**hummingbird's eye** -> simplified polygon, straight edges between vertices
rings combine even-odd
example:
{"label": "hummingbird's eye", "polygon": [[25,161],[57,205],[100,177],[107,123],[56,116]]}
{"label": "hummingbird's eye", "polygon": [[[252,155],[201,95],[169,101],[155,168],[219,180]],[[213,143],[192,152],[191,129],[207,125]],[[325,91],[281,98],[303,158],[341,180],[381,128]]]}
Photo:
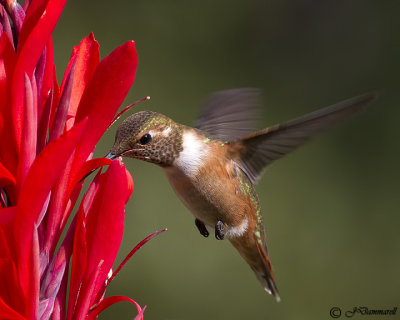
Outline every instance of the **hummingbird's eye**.
{"label": "hummingbird's eye", "polygon": [[146,133],[148,134],[144,134],[140,139],[139,142],[141,145],[145,145],[151,142],[152,138],[150,134]]}

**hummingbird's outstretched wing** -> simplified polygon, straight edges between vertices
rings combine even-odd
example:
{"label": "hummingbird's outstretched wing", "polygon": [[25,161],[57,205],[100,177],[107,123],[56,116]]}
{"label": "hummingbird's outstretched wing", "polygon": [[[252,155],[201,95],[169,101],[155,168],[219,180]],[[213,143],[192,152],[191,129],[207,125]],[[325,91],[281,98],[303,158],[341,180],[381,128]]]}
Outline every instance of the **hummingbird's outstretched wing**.
{"label": "hummingbird's outstretched wing", "polygon": [[339,122],[349,116],[360,111],[370,102],[375,98],[375,94],[369,93],[346,100],[339,103],[310,113],[283,124],[276,125],[255,133],[249,135],[241,139],[237,143],[241,153],[239,165],[249,178],[253,184],[257,183],[261,176],[265,167],[303,144],[313,136]]}
{"label": "hummingbird's outstretched wing", "polygon": [[194,126],[198,129],[206,132],[211,138],[224,141],[233,141],[251,133],[255,130],[260,119],[260,93],[258,89],[252,88],[239,88],[216,92],[212,95],[205,106],[201,116],[196,121]]}

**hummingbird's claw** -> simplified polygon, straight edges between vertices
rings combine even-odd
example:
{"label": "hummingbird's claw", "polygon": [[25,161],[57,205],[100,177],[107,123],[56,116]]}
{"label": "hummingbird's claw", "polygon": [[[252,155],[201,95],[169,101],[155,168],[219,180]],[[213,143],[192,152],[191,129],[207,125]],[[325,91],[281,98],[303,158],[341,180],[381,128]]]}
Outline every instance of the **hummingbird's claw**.
{"label": "hummingbird's claw", "polygon": [[218,220],[215,226],[215,236],[217,240],[222,240],[224,239],[223,222],[219,220]]}
{"label": "hummingbird's claw", "polygon": [[196,218],[195,220],[195,224],[199,231],[201,235],[205,236],[203,237],[208,237],[209,235],[209,233],[207,229],[206,228],[205,224],[203,222]]}

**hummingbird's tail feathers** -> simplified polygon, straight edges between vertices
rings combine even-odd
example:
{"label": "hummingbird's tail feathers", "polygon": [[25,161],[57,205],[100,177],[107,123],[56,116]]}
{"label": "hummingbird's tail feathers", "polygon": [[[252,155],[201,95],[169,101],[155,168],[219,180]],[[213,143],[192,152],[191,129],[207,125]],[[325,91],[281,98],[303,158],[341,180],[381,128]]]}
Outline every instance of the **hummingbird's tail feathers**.
{"label": "hummingbird's tail feathers", "polygon": [[273,295],[278,302],[280,301],[280,297],[274,278],[272,271],[272,267],[265,244],[264,232],[262,235],[250,231],[239,237],[229,238],[229,240],[248,264],[254,272],[257,278],[265,290],[267,292]]}
{"label": "hummingbird's tail feathers", "polygon": [[268,275],[262,274],[255,272],[255,274],[257,278],[263,287],[266,292],[274,296],[276,301],[280,303],[281,299],[277,288],[274,280],[269,276]]}
{"label": "hummingbird's tail feathers", "polygon": [[280,302],[281,299],[274,279],[272,269],[272,265],[268,256],[266,247],[258,241],[256,241],[257,248],[262,261],[263,267],[263,272],[258,271],[253,268],[256,275],[262,286],[264,287],[265,291],[274,296],[277,302]]}
{"label": "hummingbird's tail feathers", "polygon": [[313,112],[283,124],[273,126],[245,137],[236,142],[240,153],[240,166],[254,185],[261,177],[265,167],[303,144],[316,134],[329,128],[335,124],[360,111],[370,102],[375,99],[375,93],[369,93],[343,101],[331,106]]}

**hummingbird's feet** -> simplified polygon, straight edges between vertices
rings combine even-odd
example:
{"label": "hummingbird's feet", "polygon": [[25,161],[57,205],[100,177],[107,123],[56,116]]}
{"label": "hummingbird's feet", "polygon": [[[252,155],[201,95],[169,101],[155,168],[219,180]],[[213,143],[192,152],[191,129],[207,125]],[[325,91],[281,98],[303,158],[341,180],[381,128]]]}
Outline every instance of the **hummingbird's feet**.
{"label": "hummingbird's feet", "polygon": [[207,229],[206,228],[206,227],[203,222],[196,218],[195,220],[195,224],[199,231],[201,235],[205,236],[203,237],[208,237],[209,235],[209,233]]}
{"label": "hummingbird's feet", "polygon": [[222,240],[224,239],[223,222],[219,220],[218,220],[215,226],[215,236],[217,240]]}

